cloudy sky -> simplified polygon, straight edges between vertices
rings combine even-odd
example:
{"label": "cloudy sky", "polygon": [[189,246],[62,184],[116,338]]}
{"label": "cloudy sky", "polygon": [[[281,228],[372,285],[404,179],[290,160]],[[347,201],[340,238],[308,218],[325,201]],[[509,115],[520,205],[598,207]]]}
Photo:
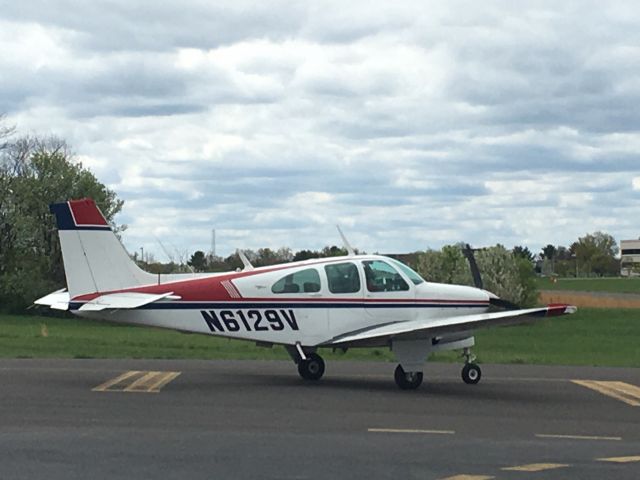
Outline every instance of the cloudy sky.
{"label": "cloudy sky", "polygon": [[535,251],[547,243],[567,244],[588,232],[605,230],[619,239],[640,236],[640,7],[635,1],[437,2],[316,2],[185,0],[179,2],[33,0],[4,3],[0,12],[0,109],[20,132],[60,136],[68,141],[79,159],[126,202],[118,221],[130,225],[123,239],[129,250],[145,249],[166,260],[156,237],[171,251],[209,250],[212,227],[217,231],[217,254],[227,255],[236,248],[281,247],[316,249],[340,242],[334,225],[339,222],[353,245],[369,252],[407,252],[464,240],[475,245],[526,245]]}

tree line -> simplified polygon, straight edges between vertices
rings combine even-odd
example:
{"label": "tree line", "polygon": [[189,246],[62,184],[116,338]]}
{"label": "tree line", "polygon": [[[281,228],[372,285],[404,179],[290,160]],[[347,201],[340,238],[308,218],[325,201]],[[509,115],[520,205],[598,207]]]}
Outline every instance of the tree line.
{"label": "tree line", "polygon": [[33,300],[65,285],[65,279],[55,221],[48,208],[49,204],[75,198],[92,197],[116,231],[120,232],[122,228],[114,223],[114,217],[121,210],[123,203],[114,192],[98,181],[92,172],[75,159],[71,150],[64,140],[53,137],[41,137],[29,135],[17,136],[14,128],[7,127],[0,117],[0,311],[22,311],[30,305]]}
{"label": "tree line", "polygon": [[[118,235],[127,227],[113,221],[125,202],[98,180],[93,173],[78,161],[65,141],[58,138],[27,135],[17,136],[14,128],[8,127],[0,115],[0,311],[24,311],[33,300],[65,285],[63,265],[53,216],[48,211],[48,204],[75,198],[92,197]],[[564,276],[598,276],[619,274],[618,246],[612,236],[601,231],[583,236],[568,247],[548,245],[535,255],[526,247],[518,246],[511,250],[499,245],[478,250],[475,255],[487,289],[515,303],[526,305],[534,303],[536,298],[534,273]],[[467,261],[462,253],[462,244],[446,246],[439,250],[426,250],[403,255],[401,259],[414,268],[427,280],[446,283],[473,284]],[[232,271],[244,266],[236,253],[225,257],[214,256],[199,250],[183,261],[163,263],[132,256],[151,273]],[[327,246],[319,250],[302,250],[294,252],[289,248],[246,250],[245,254],[254,266],[264,266],[308,259],[346,255],[346,250],[336,246]]]}
{"label": "tree line", "polygon": [[519,246],[514,247],[513,253],[534,263],[536,273],[548,276],[571,277],[593,277],[616,276],[620,275],[620,260],[617,256],[619,252],[619,248],[615,239],[608,233],[598,231],[584,235],[568,246],[548,244],[535,256],[528,248]]}

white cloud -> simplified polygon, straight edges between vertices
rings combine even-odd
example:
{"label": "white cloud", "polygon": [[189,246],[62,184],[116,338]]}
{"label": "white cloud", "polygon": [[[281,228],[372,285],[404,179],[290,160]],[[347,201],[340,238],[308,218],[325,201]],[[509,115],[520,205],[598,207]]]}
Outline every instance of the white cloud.
{"label": "white cloud", "polygon": [[369,2],[312,4],[186,1],[178,5],[149,2],[60,2],[15,2],[4,9],[0,21],[0,108],[23,133],[54,134],[67,139],[83,162],[126,201],[120,220],[131,225],[124,238],[129,247],[160,251],[152,235],[170,238],[179,250],[208,248],[211,228],[217,228],[219,251],[225,255],[237,247],[319,248],[339,241],[332,225],[343,224],[352,243],[369,251],[408,251],[464,240],[476,245],[525,243],[534,250],[547,243],[567,244],[588,231],[607,229],[616,237],[637,237],[637,225],[628,219],[638,217],[640,126],[640,84],[637,79],[640,9],[633,3],[535,2],[516,5],[498,1],[478,5],[410,1],[373,5]]}

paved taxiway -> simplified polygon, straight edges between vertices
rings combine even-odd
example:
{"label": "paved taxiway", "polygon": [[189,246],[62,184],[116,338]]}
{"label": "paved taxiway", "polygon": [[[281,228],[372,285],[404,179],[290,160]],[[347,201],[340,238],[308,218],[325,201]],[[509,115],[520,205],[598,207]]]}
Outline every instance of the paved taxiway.
{"label": "paved taxiway", "polygon": [[[274,479],[356,478],[431,479],[566,479],[640,479],[640,406],[633,406],[634,387],[640,387],[640,369],[627,369],[483,365],[483,379],[478,386],[466,386],[459,378],[460,365],[427,364],[423,387],[413,392],[400,392],[392,381],[394,363],[329,362],[324,380],[310,385],[299,379],[292,362],[115,360],[0,360],[0,479],[45,478],[49,480],[77,478]],[[615,381],[623,390],[618,399],[570,380]],[[620,462],[600,460],[623,457]]]}

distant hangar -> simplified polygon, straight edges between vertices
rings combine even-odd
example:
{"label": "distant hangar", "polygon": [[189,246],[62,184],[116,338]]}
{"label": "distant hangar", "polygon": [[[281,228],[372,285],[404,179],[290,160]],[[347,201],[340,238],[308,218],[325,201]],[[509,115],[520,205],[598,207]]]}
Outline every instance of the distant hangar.
{"label": "distant hangar", "polygon": [[621,275],[629,277],[632,276],[640,276],[640,239],[638,240],[620,240],[621,258]]}

